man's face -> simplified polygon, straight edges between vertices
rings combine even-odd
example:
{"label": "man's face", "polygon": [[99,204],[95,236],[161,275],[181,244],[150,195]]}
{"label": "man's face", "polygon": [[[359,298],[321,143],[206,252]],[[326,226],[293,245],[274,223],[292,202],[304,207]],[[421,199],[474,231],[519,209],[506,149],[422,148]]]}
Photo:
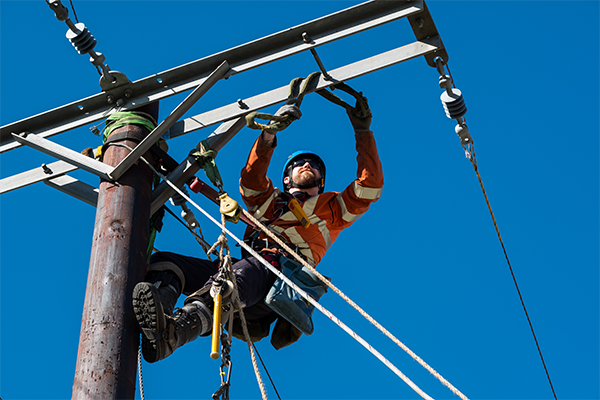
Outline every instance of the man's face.
{"label": "man's face", "polygon": [[307,187],[311,187],[318,186],[322,177],[320,172],[318,168],[318,164],[314,163],[314,162],[307,161],[299,163],[293,167],[291,175],[293,182],[299,185]]}

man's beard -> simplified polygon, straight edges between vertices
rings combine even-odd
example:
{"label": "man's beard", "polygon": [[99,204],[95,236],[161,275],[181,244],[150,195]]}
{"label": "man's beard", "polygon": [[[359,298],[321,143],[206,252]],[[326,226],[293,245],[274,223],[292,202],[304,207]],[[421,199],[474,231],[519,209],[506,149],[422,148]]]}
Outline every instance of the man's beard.
{"label": "man's beard", "polygon": [[300,172],[294,175],[293,181],[298,185],[305,188],[309,188],[317,186],[319,184],[318,180],[313,172],[309,170]]}

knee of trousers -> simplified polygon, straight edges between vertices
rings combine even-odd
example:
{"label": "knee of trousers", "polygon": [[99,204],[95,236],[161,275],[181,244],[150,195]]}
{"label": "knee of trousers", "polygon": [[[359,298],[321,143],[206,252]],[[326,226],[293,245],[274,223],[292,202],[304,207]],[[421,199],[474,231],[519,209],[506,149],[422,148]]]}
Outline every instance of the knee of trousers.
{"label": "knee of trousers", "polygon": [[185,276],[182,270],[174,263],[170,261],[160,261],[155,263],[150,264],[147,274],[154,272],[169,272],[176,276],[180,282],[182,291],[185,286]]}

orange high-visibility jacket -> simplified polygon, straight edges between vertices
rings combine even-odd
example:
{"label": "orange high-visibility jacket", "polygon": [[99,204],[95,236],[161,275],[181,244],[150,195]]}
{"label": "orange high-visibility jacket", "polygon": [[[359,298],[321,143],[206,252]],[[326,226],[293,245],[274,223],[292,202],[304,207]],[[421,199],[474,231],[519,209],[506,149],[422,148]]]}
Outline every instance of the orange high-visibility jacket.
{"label": "orange high-visibility jacket", "polygon": [[[302,208],[309,218],[311,225],[305,229],[290,210],[268,225],[285,238],[292,248],[297,246],[300,253],[316,266],[341,232],[364,214],[372,203],[380,197],[383,185],[383,174],[373,133],[369,131],[355,134],[358,166],[357,177],[343,192],[326,192],[312,197],[302,204]],[[275,202],[273,200],[281,193],[280,189],[275,188],[266,174],[276,143],[271,147],[266,144],[261,135],[254,144],[248,158],[246,165],[241,172],[240,191],[249,212],[261,221],[268,221],[273,214]],[[250,227],[246,232],[246,236],[253,232]],[[266,238],[265,234],[261,232],[259,238]]]}

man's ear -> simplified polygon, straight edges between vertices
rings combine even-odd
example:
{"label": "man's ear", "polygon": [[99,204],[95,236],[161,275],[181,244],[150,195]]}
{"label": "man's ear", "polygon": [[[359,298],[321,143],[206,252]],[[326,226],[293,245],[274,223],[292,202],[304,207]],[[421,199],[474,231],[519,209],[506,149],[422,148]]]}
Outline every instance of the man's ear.
{"label": "man's ear", "polygon": [[283,181],[286,185],[289,184],[290,180],[289,176],[286,176]]}

